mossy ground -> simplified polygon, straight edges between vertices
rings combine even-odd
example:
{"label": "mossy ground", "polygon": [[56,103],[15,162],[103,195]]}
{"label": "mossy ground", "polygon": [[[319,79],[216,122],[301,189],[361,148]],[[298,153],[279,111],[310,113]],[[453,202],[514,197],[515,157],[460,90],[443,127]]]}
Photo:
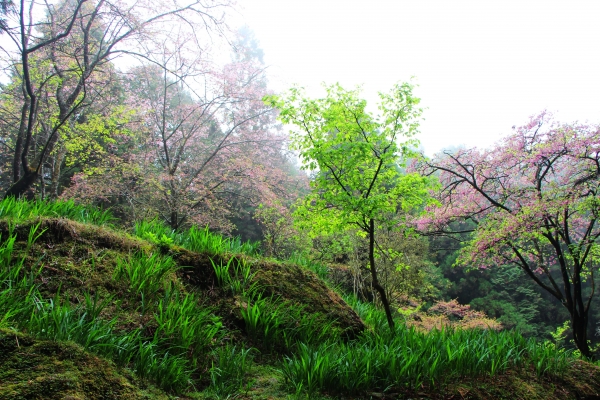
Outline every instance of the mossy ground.
{"label": "mossy ground", "polygon": [[447,386],[447,391],[453,393],[450,399],[471,399],[475,400],[494,399],[501,399],[544,400],[549,399],[564,400],[571,399],[600,400],[600,367],[581,361],[576,361],[563,376],[547,376],[538,378],[533,371],[516,373],[511,371],[495,377],[483,377],[476,379],[465,379]]}
{"label": "mossy ground", "polygon": [[[60,293],[61,298],[73,304],[82,303],[85,292],[99,295],[99,299],[112,299],[101,316],[118,318],[118,329],[144,327],[150,335],[153,328],[151,318],[140,312],[140,296],[130,291],[128,282],[113,280],[113,274],[118,259],[140,251],[149,252],[160,251],[149,243],[118,231],[58,218],[42,218],[13,225],[12,221],[0,220],[0,232],[5,239],[10,227],[18,235],[17,254],[23,255],[30,226],[39,223],[44,232],[28,252],[26,266],[42,270],[37,283],[42,295],[50,299]],[[76,344],[39,340],[25,334],[5,329],[0,331],[0,399],[117,399],[170,398],[167,394],[137,379],[132,372],[115,367],[112,363],[85,351]],[[577,361],[562,378],[554,376],[539,378],[533,373],[507,373],[493,377],[465,378],[442,387],[423,387],[419,389],[384,393],[374,392],[352,397],[326,393],[312,398],[417,399],[600,399],[600,368],[588,363]],[[296,265],[254,257],[235,255],[220,255],[214,260],[226,262],[232,257],[246,257],[256,275],[254,279],[266,294],[293,307],[302,307],[304,313],[317,314],[324,323],[334,321],[336,332],[343,332],[340,340],[354,337],[364,330],[365,326],[358,316],[342,299],[314,274]],[[246,336],[240,310],[244,305],[240,298],[217,286],[210,256],[171,246],[162,251],[172,256],[181,268],[164,278],[183,291],[196,292],[207,307],[212,307],[228,329],[227,340],[266,349],[268,344],[255,343]],[[267,399],[296,398],[285,386],[277,365],[283,354],[264,352],[255,357],[248,378],[248,386],[235,396],[244,399]],[[180,398],[210,399],[218,397],[208,391],[190,392]]]}
{"label": "mossy ground", "polygon": [[0,399],[71,399],[168,399],[167,395],[138,379],[129,371],[118,368],[108,361],[86,352],[79,346],[73,343],[38,340],[24,334],[0,328]]}

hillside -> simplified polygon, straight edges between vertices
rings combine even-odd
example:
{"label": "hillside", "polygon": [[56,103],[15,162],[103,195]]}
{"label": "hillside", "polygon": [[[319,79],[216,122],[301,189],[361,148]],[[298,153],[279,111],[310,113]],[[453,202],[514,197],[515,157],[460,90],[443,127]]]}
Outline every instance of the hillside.
{"label": "hillside", "polygon": [[8,201],[0,203],[0,355],[0,399],[225,398],[232,396],[251,399],[312,398],[549,399],[595,399],[600,397],[600,368],[565,352],[521,338],[517,333],[478,331],[435,331],[425,333],[399,326],[394,335],[386,331],[384,316],[370,305],[346,298],[354,309],[312,271],[296,264],[263,258],[241,245],[195,229],[180,237],[152,224],[140,224],[134,234],[109,227],[103,215],[68,203],[47,208]]}

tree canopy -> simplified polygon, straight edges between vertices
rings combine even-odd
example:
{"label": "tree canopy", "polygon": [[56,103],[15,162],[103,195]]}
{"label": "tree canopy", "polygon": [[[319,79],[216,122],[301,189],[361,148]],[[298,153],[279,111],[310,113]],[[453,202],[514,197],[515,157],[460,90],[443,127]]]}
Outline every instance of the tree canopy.
{"label": "tree canopy", "polygon": [[[448,229],[448,223],[460,219],[467,219],[475,223],[474,236],[462,250],[458,263],[483,268],[509,264],[517,265],[526,275],[560,302],[570,313],[575,344],[584,355],[591,356],[588,340],[588,317],[595,289],[595,275],[598,271],[600,227],[598,221],[600,210],[600,130],[598,126],[583,124],[561,124],[554,121],[548,113],[542,113],[517,129],[498,146],[489,150],[463,149],[438,155],[432,160],[422,162],[419,166],[424,175],[438,175],[443,188],[437,194],[440,206],[431,206],[429,216],[418,221],[422,229],[443,234],[459,234]],[[591,285],[586,291],[585,282]]]}

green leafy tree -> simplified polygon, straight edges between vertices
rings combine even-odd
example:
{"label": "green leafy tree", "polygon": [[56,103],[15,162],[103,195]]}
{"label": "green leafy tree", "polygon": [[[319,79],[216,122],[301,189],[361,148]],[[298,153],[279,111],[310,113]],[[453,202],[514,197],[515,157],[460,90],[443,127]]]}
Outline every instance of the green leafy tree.
{"label": "green leafy tree", "polygon": [[264,101],[280,110],[280,121],[292,125],[291,136],[293,148],[299,152],[304,164],[303,168],[312,174],[311,185],[313,189],[296,211],[296,215],[309,223],[313,231],[329,232],[357,228],[368,241],[368,262],[373,288],[379,293],[390,328],[395,328],[386,291],[378,278],[376,260],[376,227],[387,224],[398,225],[398,221],[389,217],[401,211],[407,212],[415,209],[427,202],[428,179],[415,174],[404,174],[401,169],[403,160],[412,155],[412,150],[418,142],[412,137],[417,133],[422,109],[418,107],[419,99],[413,96],[413,86],[407,83],[395,85],[388,94],[380,93],[379,114],[374,114],[366,110],[366,101],[360,98],[358,89],[347,91],[337,84],[325,88],[327,93],[324,99],[308,99],[300,88],[293,88],[284,97],[268,96]]}

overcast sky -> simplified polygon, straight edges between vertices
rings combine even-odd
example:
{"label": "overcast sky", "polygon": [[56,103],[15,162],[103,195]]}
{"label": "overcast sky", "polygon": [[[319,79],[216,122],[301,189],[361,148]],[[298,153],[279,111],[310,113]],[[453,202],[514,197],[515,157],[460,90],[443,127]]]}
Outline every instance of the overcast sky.
{"label": "overcast sky", "polygon": [[306,87],[310,93],[318,94],[321,82],[338,82],[349,88],[362,83],[366,98],[374,103],[377,91],[387,91],[395,82],[409,80],[413,75],[420,86],[416,92],[426,108],[419,138],[427,153],[431,154],[445,147],[460,145],[487,147],[512,130],[511,126],[524,124],[529,116],[544,109],[556,112],[559,120],[600,122],[600,1],[533,1],[375,0],[365,1],[343,0],[240,0],[242,20],[253,29],[265,53],[273,89],[282,90],[295,83]]}

